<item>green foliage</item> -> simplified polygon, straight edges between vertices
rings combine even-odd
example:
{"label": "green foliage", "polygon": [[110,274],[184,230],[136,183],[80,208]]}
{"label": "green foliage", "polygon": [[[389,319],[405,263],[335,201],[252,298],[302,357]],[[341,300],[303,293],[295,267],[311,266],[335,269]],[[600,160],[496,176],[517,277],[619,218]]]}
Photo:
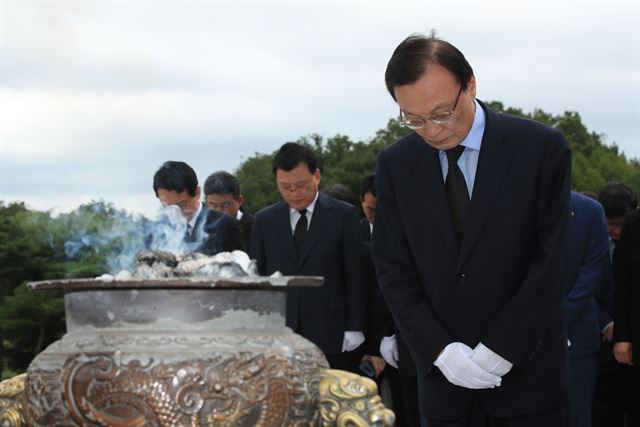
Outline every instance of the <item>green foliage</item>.
{"label": "green foliage", "polygon": [[24,284],[15,289],[12,295],[6,297],[4,302],[0,308],[0,329],[4,338],[4,355],[7,366],[13,371],[20,372],[25,371],[31,360],[48,345],[62,336],[65,330],[64,319],[64,301],[60,292],[29,292]]}
{"label": "green foliage", "polygon": [[47,294],[36,296],[26,292],[23,284],[27,281],[60,278],[64,270],[63,260],[57,257],[50,244],[50,230],[53,221],[48,212],[36,212],[28,210],[22,203],[5,204],[0,201],[0,281],[2,300],[0,307],[0,334],[2,354],[0,360],[0,372],[5,362],[11,370],[21,371],[42,348],[62,333],[64,314],[63,301],[61,295]]}
{"label": "green foliage", "polygon": [[617,145],[605,145],[603,141],[604,136],[595,132],[590,132],[582,122],[580,115],[576,112],[565,112],[561,115],[554,116],[538,109],[531,113],[523,113],[521,109],[509,108],[505,109],[502,103],[493,100],[487,104],[494,110],[529,118],[544,123],[561,131],[567,140],[572,151],[573,160],[572,167],[572,188],[577,191],[592,191],[597,193],[603,186],[610,182],[623,182],[632,188],[636,194],[640,194],[640,164],[637,159],[628,160],[624,155],[620,154]]}
{"label": "green foliage", "polygon": [[[124,252],[134,252],[142,246],[141,237],[147,219],[135,217],[104,202],[98,201],[83,205],[70,213],[52,217],[49,212],[30,211],[21,203],[14,203],[6,206],[0,201],[0,290],[5,298],[0,306],[0,337],[2,341],[0,359],[11,371],[19,372],[25,369],[32,358],[64,333],[64,302],[61,292],[46,291],[32,292],[26,290],[25,282],[52,279],[94,277],[114,270],[119,266],[114,255]],[[131,255],[126,261],[134,262]]]}
{"label": "green foliage", "polygon": [[247,159],[235,173],[241,184],[242,188],[242,192],[245,198],[244,209],[248,212],[253,213],[260,209],[273,203],[278,200],[279,194],[277,190],[272,172],[272,162],[275,152],[270,154],[263,154],[255,153],[255,156]]}
{"label": "green foliage", "polygon": [[14,203],[7,205],[0,201],[0,297],[7,295],[16,287],[26,280],[42,280],[59,275],[61,267],[59,263],[51,262],[55,257],[48,243],[46,226],[50,223],[51,219],[48,213],[35,212],[27,210],[23,203]]}

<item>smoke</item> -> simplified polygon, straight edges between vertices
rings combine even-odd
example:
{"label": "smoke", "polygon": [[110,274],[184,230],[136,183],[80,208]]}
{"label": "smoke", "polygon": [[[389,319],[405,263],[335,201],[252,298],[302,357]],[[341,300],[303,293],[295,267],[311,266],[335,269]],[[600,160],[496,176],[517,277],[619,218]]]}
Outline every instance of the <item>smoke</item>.
{"label": "smoke", "polygon": [[156,221],[148,223],[145,231],[146,249],[157,251],[165,251],[180,255],[195,251],[202,243],[208,235],[203,229],[203,220],[198,228],[192,231],[192,238],[186,237],[187,227],[187,220],[181,213],[179,208],[173,204],[162,208],[158,211]]}
{"label": "smoke", "polygon": [[117,210],[100,201],[80,207],[65,219],[71,236],[63,244],[64,253],[67,260],[76,261],[80,263],[92,260],[104,264],[105,272],[114,275],[123,270],[133,271],[135,264],[135,255],[142,250],[166,251],[181,255],[195,251],[208,236],[202,225],[191,233],[192,238],[185,238],[188,223],[177,206],[168,206],[159,208],[155,219],[151,220],[139,215],[135,216],[129,215],[123,210]]}

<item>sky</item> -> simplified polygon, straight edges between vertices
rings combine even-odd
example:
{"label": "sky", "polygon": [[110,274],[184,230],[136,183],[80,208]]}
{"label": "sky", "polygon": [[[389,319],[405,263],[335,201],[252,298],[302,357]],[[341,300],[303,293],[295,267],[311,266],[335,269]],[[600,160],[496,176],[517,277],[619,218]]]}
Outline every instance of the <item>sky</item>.
{"label": "sky", "polygon": [[103,200],[130,212],[153,216],[159,204],[152,190],[152,175],[165,160],[182,160],[193,166],[202,184],[209,174],[221,169],[233,172],[246,159],[258,153],[272,153],[284,143],[316,132],[327,139],[340,133],[356,141],[367,141],[399,111],[384,87],[384,70],[393,50],[408,34],[435,31],[462,51],[475,71],[478,100],[496,100],[528,112],[538,107],[551,114],[577,111],[589,130],[604,135],[606,144],[616,144],[628,157],[640,159],[640,0],[614,1],[366,1],[239,1],[25,1],[0,0],[0,202],[23,201],[32,209],[66,212],[92,200]]}

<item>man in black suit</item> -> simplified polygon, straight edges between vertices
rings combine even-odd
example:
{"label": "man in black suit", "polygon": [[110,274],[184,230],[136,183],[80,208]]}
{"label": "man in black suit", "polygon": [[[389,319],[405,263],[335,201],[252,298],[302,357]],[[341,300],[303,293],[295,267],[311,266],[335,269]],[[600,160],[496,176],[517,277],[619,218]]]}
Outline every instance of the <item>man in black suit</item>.
{"label": "man in black suit", "polygon": [[[366,343],[367,348],[366,353],[369,359],[376,367],[376,371],[382,370],[382,378],[387,380],[392,400],[392,406],[396,416],[396,427],[411,427],[419,425],[419,415],[417,401],[417,385],[416,368],[403,340],[398,332],[377,282],[374,266],[371,260],[370,249],[371,236],[375,215],[376,198],[375,175],[371,174],[365,177],[361,184],[360,201],[365,217],[360,222],[360,232],[367,248],[369,295],[369,310]],[[381,355],[383,359],[380,370],[376,361]]]}
{"label": "man in black suit", "polygon": [[246,248],[249,250],[251,230],[254,216],[243,210],[244,198],[242,194],[239,180],[233,175],[225,171],[217,171],[212,174],[205,180],[204,189],[206,206],[211,210],[223,213],[239,221],[242,231]]}
{"label": "man in black suit", "polygon": [[[153,179],[153,186],[156,196],[164,206],[177,206],[186,224],[180,221],[180,227],[172,231],[184,233],[183,246],[188,252],[192,251],[212,255],[222,251],[246,250],[238,222],[222,214],[203,207],[200,201],[201,191],[195,172],[187,163],[179,161],[167,161],[156,172]],[[162,240],[171,236],[161,236],[150,234],[147,239],[147,245],[153,248],[164,249]]]}
{"label": "man in black suit", "polygon": [[613,353],[617,362],[624,365],[629,370],[628,385],[628,401],[627,426],[640,426],[640,211],[636,208],[626,215],[624,221],[614,260],[615,284],[614,305]]}
{"label": "man in black suit", "polygon": [[536,122],[494,112],[475,99],[476,81],[469,63],[456,47],[434,36],[413,35],[398,45],[388,64],[385,76],[388,91],[399,104],[402,122],[414,131],[380,152],[376,173],[377,202],[372,240],[372,251],[380,286],[399,329],[418,367],[420,403],[423,423],[432,426],[564,426],[566,422],[567,388],[567,340],[563,306],[566,289],[563,278],[567,252],[571,154],[562,133]]}
{"label": "man in black suit", "polygon": [[[633,409],[630,397],[633,392],[633,368],[625,363],[619,363],[614,356],[613,347],[613,336],[616,329],[614,319],[614,295],[617,289],[617,277],[614,279],[614,272],[611,266],[605,279],[607,285],[603,293],[599,294],[600,318],[602,336],[601,345],[598,353],[597,378],[593,401],[592,414],[592,427],[623,427],[627,425],[626,418],[632,415]],[[631,211],[637,209],[637,197],[624,183],[614,182],[604,186],[598,194],[598,199],[604,209],[609,236],[609,254],[611,263],[615,262],[618,257],[618,248],[625,216]]]}
{"label": "man in black suit", "polygon": [[350,360],[359,361],[346,354],[361,345],[364,339],[367,294],[364,279],[363,252],[358,233],[357,208],[318,192],[320,173],[313,151],[307,147],[296,143],[285,143],[273,159],[273,171],[282,200],[260,211],[255,215],[251,240],[251,257],[256,259],[259,272],[264,275],[270,275],[278,271],[285,275],[315,275],[324,277],[324,283],[321,287],[288,289],[286,323],[294,331],[316,344],[325,354],[331,367],[354,371],[358,368]]}

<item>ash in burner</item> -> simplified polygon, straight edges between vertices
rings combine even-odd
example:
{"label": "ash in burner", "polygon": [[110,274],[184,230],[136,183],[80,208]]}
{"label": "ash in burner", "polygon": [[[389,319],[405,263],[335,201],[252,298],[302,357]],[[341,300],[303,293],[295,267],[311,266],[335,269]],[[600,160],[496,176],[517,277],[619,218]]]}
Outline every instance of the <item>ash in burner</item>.
{"label": "ash in burner", "polygon": [[251,260],[244,251],[222,252],[209,256],[196,252],[184,255],[176,255],[170,252],[145,250],[139,252],[136,256],[135,272],[122,271],[115,276],[115,280],[125,280],[133,278],[150,279],[177,277],[219,277],[258,276],[255,260]]}

